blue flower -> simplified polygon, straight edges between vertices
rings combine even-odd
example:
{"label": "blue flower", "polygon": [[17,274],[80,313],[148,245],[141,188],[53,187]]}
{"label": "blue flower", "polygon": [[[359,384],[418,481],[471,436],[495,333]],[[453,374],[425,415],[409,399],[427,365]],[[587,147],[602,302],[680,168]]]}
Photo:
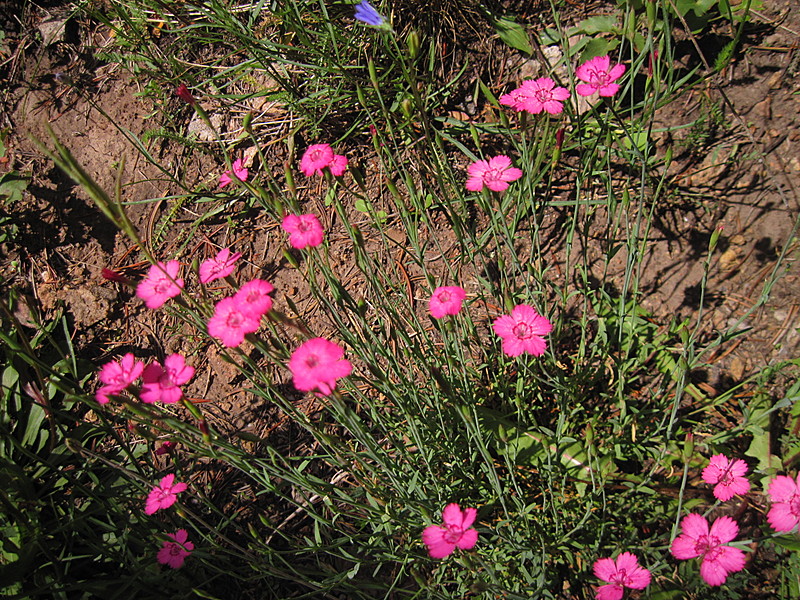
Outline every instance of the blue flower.
{"label": "blue flower", "polygon": [[385,21],[384,17],[376,11],[367,0],[362,0],[355,6],[355,18],[371,26],[380,27],[384,25]]}

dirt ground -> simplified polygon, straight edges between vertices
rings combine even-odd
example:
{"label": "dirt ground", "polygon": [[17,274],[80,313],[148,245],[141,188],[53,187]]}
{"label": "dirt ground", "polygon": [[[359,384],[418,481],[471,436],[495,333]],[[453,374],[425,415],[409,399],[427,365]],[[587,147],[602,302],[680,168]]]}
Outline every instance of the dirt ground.
{"label": "dirt ground", "polygon": [[[91,176],[105,189],[112,190],[120,162],[125,157],[124,199],[130,204],[131,219],[144,237],[166,257],[180,256],[185,262],[215,254],[219,247],[231,245],[248,257],[243,276],[265,276],[302,308],[311,302],[297,272],[286,268],[276,226],[239,201],[225,206],[223,217],[190,229],[197,217],[191,206],[177,206],[168,196],[178,190],[175,180],[215,185],[219,167],[209,157],[163,141],[151,149],[170,172],[161,172],[132,147],[124,131],[140,136],[155,126],[140,85],[118,67],[95,60],[93,49],[106,45],[109,33],[69,18],[69,10],[61,5],[30,7],[17,14],[13,2],[0,11],[8,35],[2,48],[2,127],[9,131],[0,173],[14,169],[32,178],[23,199],[6,208],[19,226],[16,235],[0,247],[0,276],[4,293],[13,286],[24,291],[31,305],[47,317],[62,304],[72,317],[75,346],[95,360],[143,345],[166,352],[197,347],[193,337],[162,335],[175,325],[164,319],[155,320],[125,286],[102,278],[101,269],[111,267],[135,279],[146,269],[129,240],[115,232],[91,202],[46,159],[28,137],[46,139],[45,124],[49,124]],[[670,316],[688,317],[696,312],[706,247],[714,228],[724,228],[711,270],[702,329],[708,337],[742,320],[739,326],[752,328],[752,335],[715,351],[701,385],[712,396],[779,360],[796,357],[800,340],[800,282],[794,265],[797,247],[784,248],[798,216],[798,187],[800,183],[800,53],[798,49],[800,13],[789,4],[767,0],[747,27],[743,48],[713,86],[696,89],[658,115],[654,133],[662,153],[671,144],[676,155],[666,179],[671,201],[657,208],[649,256],[643,272],[643,304],[662,323]],[[210,408],[222,429],[250,431],[263,436],[275,427],[274,414],[244,393],[237,371],[208,346],[201,351],[194,366],[203,374],[188,391],[192,397],[216,400]],[[786,250],[788,271],[772,289],[768,303],[747,315],[782,251]],[[173,227],[191,231],[183,235],[158,231],[166,213],[171,211]],[[176,119],[191,123],[192,112],[176,103]],[[625,259],[621,254],[612,265],[612,281],[621,275]],[[342,263],[347,262],[346,235],[340,234]],[[336,255],[337,232],[334,228],[332,255]],[[687,62],[698,58],[687,49]],[[601,248],[588,249],[601,259]]]}

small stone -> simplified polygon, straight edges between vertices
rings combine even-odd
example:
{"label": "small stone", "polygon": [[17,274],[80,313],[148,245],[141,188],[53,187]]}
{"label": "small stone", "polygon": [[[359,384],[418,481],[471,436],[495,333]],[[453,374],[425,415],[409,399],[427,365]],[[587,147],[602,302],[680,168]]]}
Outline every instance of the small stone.
{"label": "small stone", "polygon": [[761,116],[766,119],[771,119],[772,115],[771,106],[772,102],[772,98],[768,96],[763,100],[754,105],[753,110],[757,115]]}
{"label": "small stone", "polygon": [[725,271],[731,270],[734,267],[738,260],[739,254],[737,248],[731,246],[720,255],[719,262],[720,268]]}
{"label": "small stone", "polygon": [[743,378],[745,369],[745,365],[743,361],[738,356],[734,356],[731,360],[729,367],[729,371],[734,380],[740,381]]}

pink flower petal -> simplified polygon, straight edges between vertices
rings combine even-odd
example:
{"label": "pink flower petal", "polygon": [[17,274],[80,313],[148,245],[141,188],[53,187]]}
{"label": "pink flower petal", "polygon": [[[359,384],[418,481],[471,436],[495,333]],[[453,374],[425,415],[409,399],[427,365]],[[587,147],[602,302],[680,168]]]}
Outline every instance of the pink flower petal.
{"label": "pink flower petal", "polygon": [[624,590],[622,586],[612,583],[611,583],[600,586],[597,590],[595,596],[596,600],[621,600],[624,594]]}
{"label": "pink flower petal", "polygon": [[717,538],[722,543],[726,543],[732,541],[737,537],[739,530],[737,522],[732,518],[728,516],[721,516],[713,523],[710,529],[710,535]]}
{"label": "pink flower petal", "polygon": [[443,558],[452,553],[455,548],[455,544],[448,543],[443,539],[447,529],[432,524],[424,529],[422,536],[423,541],[427,547],[430,557],[438,559]]}

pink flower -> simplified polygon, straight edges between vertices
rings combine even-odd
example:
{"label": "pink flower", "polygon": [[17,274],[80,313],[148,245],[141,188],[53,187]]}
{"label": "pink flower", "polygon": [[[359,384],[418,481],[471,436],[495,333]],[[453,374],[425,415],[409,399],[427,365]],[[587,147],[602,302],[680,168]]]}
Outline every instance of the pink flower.
{"label": "pink flower", "polygon": [[538,314],[533,307],[524,304],[515,306],[510,315],[504,315],[496,319],[492,325],[494,332],[503,339],[502,346],[503,351],[506,355],[514,357],[526,352],[536,356],[542,356],[547,346],[546,342],[542,336],[549,334],[552,330],[552,325],[548,319]]}
{"label": "pink flower", "polygon": [[638,559],[633,553],[623,552],[614,560],[610,558],[603,558],[596,561],[593,567],[595,576],[608,583],[599,587],[594,598],[598,600],[620,600],[623,596],[625,587],[632,589],[643,589],[649,585],[651,578],[650,571],[638,564]]}
{"label": "pink flower", "polygon": [[538,114],[543,111],[554,115],[563,112],[563,101],[569,98],[570,94],[566,87],[557,87],[552,79],[544,77],[533,80],[527,80],[518,88],[500,97],[499,103],[513,107],[517,112],[524,111],[533,114]]}
{"label": "pink flower", "polygon": [[271,310],[273,301],[269,294],[274,291],[274,287],[269,282],[259,279],[254,279],[242,285],[238,292],[233,297],[242,313],[250,316],[258,320]]}
{"label": "pink flower", "polygon": [[238,253],[231,254],[230,248],[222,248],[214,258],[209,258],[202,262],[199,268],[199,278],[201,283],[206,284],[218,279],[226,277],[232,273],[235,267],[235,264],[242,255]]}
{"label": "pink flower", "polygon": [[97,390],[95,396],[98,403],[103,404],[108,403],[110,395],[116,395],[131,385],[139,378],[143,371],[145,364],[141,361],[137,361],[132,353],[126,353],[119,362],[115,361],[111,361],[103,365],[98,375],[98,379],[105,385]]}
{"label": "pink flower", "polygon": [[171,260],[165,264],[161,261],[150,267],[147,277],[138,284],[136,291],[136,295],[143,300],[148,308],[156,309],[162,306],[167,300],[180,294],[184,284],[183,279],[177,278],[180,268],[180,263],[176,260]]}
{"label": "pink flower", "polygon": [[337,177],[343,175],[347,168],[348,164],[348,159],[343,155],[335,154],[333,158],[328,166],[332,174]]}
{"label": "pink flower", "polygon": [[462,511],[457,503],[451,503],[446,506],[442,514],[443,526],[431,525],[425,528],[422,534],[422,539],[427,547],[430,556],[437,559],[447,557],[457,547],[463,550],[468,550],[474,547],[478,538],[478,531],[471,527],[477,517],[477,510],[473,508],[467,508]]}
{"label": "pink flower", "polygon": [[800,473],[796,479],[783,475],[777,476],[769,483],[768,492],[772,505],[767,516],[770,525],[778,532],[791,532],[800,522]]}
{"label": "pink flower", "polygon": [[741,459],[731,460],[721,453],[711,457],[709,465],[705,467],[702,473],[702,479],[709,484],[716,484],[713,491],[714,496],[719,500],[724,502],[735,496],[747,493],[750,488],[750,482],[743,476],[748,472],[748,467],[745,461]]}
{"label": "pink flower", "polygon": [[314,247],[320,245],[323,239],[323,229],[316,215],[310,213],[308,214],[298,215],[290,214],[285,217],[282,222],[282,228],[290,234],[289,241],[293,248],[302,249],[308,246]]}
{"label": "pink flower", "polygon": [[208,333],[221,341],[224,346],[230,348],[239,346],[244,340],[246,334],[257,331],[260,326],[260,314],[257,318],[249,312],[244,312],[242,308],[242,302],[233,297],[221,299],[216,305],[214,314],[209,320],[207,326]]}
{"label": "pink flower", "polygon": [[321,175],[324,168],[328,167],[334,176],[341,176],[347,168],[348,161],[346,157],[342,155],[335,155],[329,144],[315,144],[307,148],[301,159],[300,169],[306,176],[310,176],[314,174]]}
{"label": "pink flower", "polygon": [[184,483],[174,483],[175,475],[169,474],[162,478],[159,485],[154,487],[149,494],[146,500],[145,514],[150,515],[161,509],[165,509],[173,505],[177,499],[177,494],[186,490],[188,486]]}
{"label": "pink flower", "polygon": [[247,181],[249,174],[248,169],[243,166],[242,159],[238,159],[232,163],[232,173],[230,169],[225,171],[220,175],[219,187],[223,188],[230,184],[234,179],[234,178],[240,181]]}
{"label": "pink flower", "polygon": [[186,365],[184,357],[179,354],[172,354],[165,359],[163,367],[157,363],[151,364],[144,368],[142,375],[143,383],[139,398],[146,403],[152,403],[159,401],[166,403],[177,403],[183,396],[183,392],[179,386],[185,384],[193,377],[195,370],[192,366]]}
{"label": "pink flower", "polygon": [[191,553],[194,549],[194,544],[188,541],[188,534],[186,530],[181,529],[174,533],[167,535],[175,541],[165,541],[162,548],[157,555],[157,559],[160,564],[165,564],[176,570],[183,566],[185,560]]}
{"label": "pink flower", "polygon": [[511,158],[501,155],[487,160],[478,160],[472,163],[468,168],[468,178],[466,184],[466,188],[470,191],[481,191],[484,186],[493,191],[499,192],[505,190],[509,187],[507,183],[519,179],[523,174],[521,170],[512,166]]}
{"label": "pink flower", "polygon": [[458,286],[440,286],[435,289],[429,301],[429,307],[431,315],[436,319],[440,319],[448,315],[456,315],[462,310],[462,303],[466,296],[465,290]]}
{"label": "pink flower", "polygon": [[293,383],[297,390],[304,391],[318,390],[324,395],[331,394],[336,385],[336,380],[348,376],[352,371],[352,364],[344,358],[344,350],[338,345],[323,338],[314,338],[307,341],[294,351],[289,361],[288,366],[293,376]]}
{"label": "pink flower", "polygon": [[719,517],[710,527],[706,518],[698,514],[692,513],[685,516],[681,523],[682,534],[673,540],[670,550],[674,557],[682,560],[702,557],[700,574],[708,585],[717,586],[724,583],[729,573],[740,571],[744,568],[746,560],[744,552],[740,549],[725,545],[738,535],[738,525],[735,520],[728,516]]}
{"label": "pink flower", "polygon": [[585,83],[576,85],[576,92],[582,96],[590,96],[596,92],[602,97],[609,97],[615,95],[619,90],[620,86],[613,82],[620,78],[626,71],[625,65],[621,64],[617,64],[611,67],[609,56],[596,57],[584,63],[577,68],[575,73],[577,78]]}

